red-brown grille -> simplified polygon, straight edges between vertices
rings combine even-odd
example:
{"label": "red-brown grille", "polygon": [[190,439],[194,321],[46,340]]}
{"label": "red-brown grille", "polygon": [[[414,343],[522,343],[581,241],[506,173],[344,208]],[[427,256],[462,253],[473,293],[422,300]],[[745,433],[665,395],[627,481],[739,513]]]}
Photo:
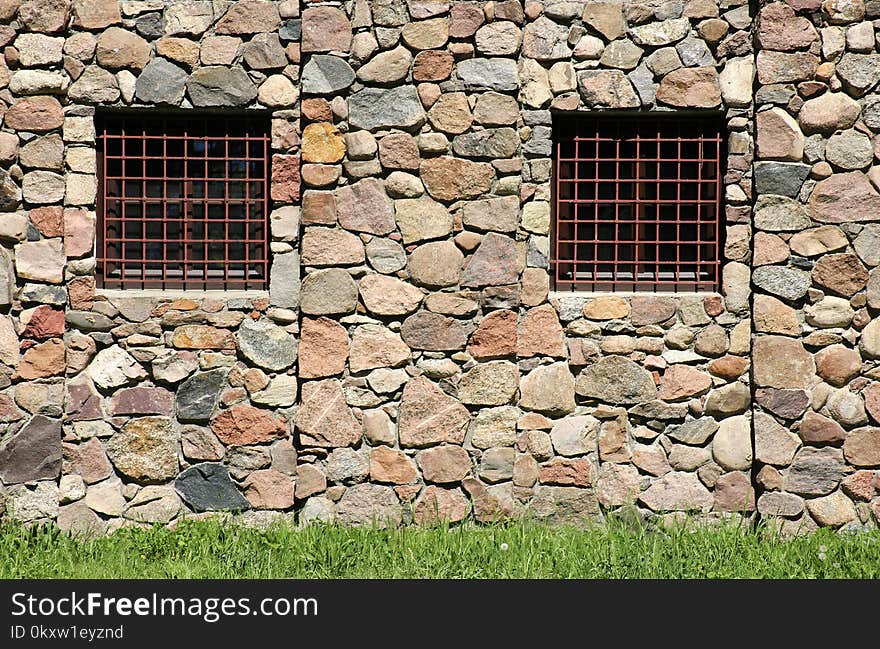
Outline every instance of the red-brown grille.
{"label": "red-brown grille", "polygon": [[152,116],[140,115],[108,115],[98,121],[100,191],[98,210],[98,284],[106,288],[211,289],[265,289],[268,272],[269,140],[267,118],[211,115]]}
{"label": "red-brown grille", "polygon": [[619,291],[713,291],[718,287],[721,240],[720,214],[722,141],[722,119],[676,115],[596,115],[559,116],[554,123],[555,145],[554,221],[551,271],[556,290]]}

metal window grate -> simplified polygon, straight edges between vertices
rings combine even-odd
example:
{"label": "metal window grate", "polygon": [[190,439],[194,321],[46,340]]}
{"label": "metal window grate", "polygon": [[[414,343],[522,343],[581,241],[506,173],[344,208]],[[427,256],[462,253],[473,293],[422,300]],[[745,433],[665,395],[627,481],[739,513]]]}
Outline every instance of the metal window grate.
{"label": "metal window grate", "polygon": [[597,116],[558,116],[554,123],[555,142],[553,252],[551,272],[556,290],[615,291],[710,291],[718,289],[721,241],[722,123],[720,116],[711,118],[677,115],[649,115],[625,116],[608,114]]}
{"label": "metal window grate", "polygon": [[261,117],[203,115],[157,116],[139,115],[108,115],[98,120],[98,153],[100,184],[98,211],[98,284],[104,288],[205,289],[265,289],[268,272],[269,147],[268,120]]}

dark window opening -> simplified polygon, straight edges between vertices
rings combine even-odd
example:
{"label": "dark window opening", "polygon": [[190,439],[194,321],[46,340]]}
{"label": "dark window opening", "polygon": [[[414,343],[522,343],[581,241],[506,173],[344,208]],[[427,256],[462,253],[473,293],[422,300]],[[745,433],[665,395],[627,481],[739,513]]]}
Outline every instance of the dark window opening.
{"label": "dark window opening", "polygon": [[181,289],[266,289],[268,272],[269,148],[268,119],[260,117],[201,115],[160,116],[154,115],[105,115],[97,121],[99,174],[97,278],[103,288]]}
{"label": "dark window opening", "polygon": [[554,210],[551,269],[555,290],[610,291],[713,291],[718,289],[722,232],[721,209],[723,142],[721,116],[701,117],[678,115],[604,115],[558,115],[554,121]]}

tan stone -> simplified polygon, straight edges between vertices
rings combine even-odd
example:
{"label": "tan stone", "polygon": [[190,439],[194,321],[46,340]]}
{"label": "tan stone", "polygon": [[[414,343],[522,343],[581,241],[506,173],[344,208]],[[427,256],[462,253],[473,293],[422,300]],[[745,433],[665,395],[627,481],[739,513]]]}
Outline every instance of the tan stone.
{"label": "tan stone", "polygon": [[322,122],[307,125],[303,131],[302,138],[302,156],[304,161],[318,163],[334,163],[340,161],[345,156],[345,140],[343,134],[332,123]]}

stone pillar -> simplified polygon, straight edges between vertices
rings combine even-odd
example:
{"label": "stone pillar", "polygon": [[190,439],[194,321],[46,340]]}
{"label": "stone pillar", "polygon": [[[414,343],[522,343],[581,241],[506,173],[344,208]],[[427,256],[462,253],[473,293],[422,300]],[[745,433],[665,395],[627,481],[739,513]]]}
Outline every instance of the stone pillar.
{"label": "stone pillar", "polygon": [[754,316],[755,445],[759,512],[765,517],[778,517],[785,531],[808,531],[818,526],[861,526],[880,514],[877,485],[880,450],[879,412],[876,408],[874,318],[880,305],[875,290],[878,257],[873,243],[880,229],[880,195],[877,190],[878,120],[876,90],[880,75],[874,20],[880,16],[880,6],[873,2],[763,2],[756,24],[757,62],[757,148],[753,254]]}

